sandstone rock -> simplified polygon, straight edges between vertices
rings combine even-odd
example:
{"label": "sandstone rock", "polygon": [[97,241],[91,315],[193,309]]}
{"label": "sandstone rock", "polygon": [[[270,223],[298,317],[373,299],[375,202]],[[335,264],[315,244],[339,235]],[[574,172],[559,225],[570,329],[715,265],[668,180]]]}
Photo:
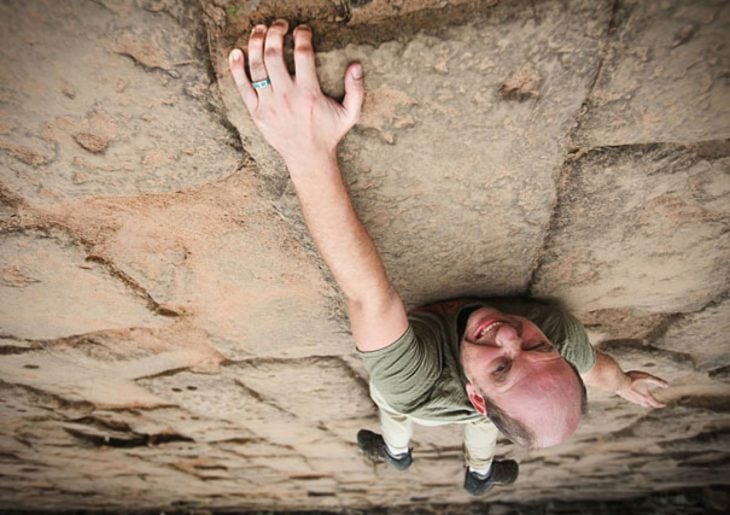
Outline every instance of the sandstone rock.
{"label": "sandstone rock", "polygon": [[[469,0],[424,0],[410,1],[398,0],[394,1],[390,0],[350,0],[350,17],[348,24],[353,25],[364,23],[374,23],[415,13],[424,10],[430,12],[434,16],[439,16],[444,7],[449,6],[458,6],[469,2]],[[489,3],[495,4],[498,2],[494,1]]]}
{"label": "sandstone rock", "polygon": [[28,349],[33,348],[33,343],[26,340],[22,340],[11,337],[4,336],[0,336],[0,351],[4,354],[10,354],[21,353]]}
{"label": "sandstone rock", "polygon": [[[315,423],[360,417],[373,413],[374,408],[368,397],[367,384],[354,375],[344,363],[336,357],[289,361],[260,361],[238,365],[238,376],[241,383],[259,394],[265,399],[269,399],[285,411],[293,414],[303,420]],[[313,406],[316,399],[322,398],[334,391],[337,398],[337,402],[324,402]],[[292,388],[293,383],[298,386]]]}
{"label": "sandstone rock", "polygon": [[73,100],[76,96],[76,90],[69,86],[66,86],[62,87],[61,92],[67,97]]}
{"label": "sandstone rock", "polygon": [[108,140],[98,135],[86,132],[82,132],[74,135],[74,138],[79,145],[90,152],[95,153],[100,153],[104,151],[108,145]]}
{"label": "sandstone rock", "polygon": [[709,374],[710,377],[719,381],[722,381],[726,383],[730,383],[730,366],[724,366],[726,367],[721,367],[710,371]]}
{"label": "sandstone rock", "polygon": [[0,150],[3,150],[9,156],[25,164],[35,168],[48,164],[54,160],[55,156],[53,151],[45,145],[41,146],[35,142],[27,142],[31,145],[23,144],[17,144],[10,139],[2,138],[0,141]]}
{"label": "sandstone rock", "polygon": [[539,89],[541,78],[537,70],[532,65],[523,65],[520,69],[514,72],[499,88],[500,93],[504,98],[511,99],[524,100],[530,97],[537,97],[539,94]]}
{"label": "sandstone rock", "polygon": [[[0,56],[0,80],[3,85],[2,119],[15,123],[15,128],[0,138],[0,180],[4,186],[34,206],[47,206],[61,201],[98,195],[125,195],[157,191],[173,191],[229,176],[235,169],[240,157],[226,128],[221,125],[205,99],[197,100],[182,93],[186,82],[206,72],[206,67],[195,47],[197,22],[188,13],[177,20],[164,12],[151,13],[126,2],[123,18],[98,3],[89,4],[81,11],[76,3],[44,3],[6,4],[0,7],[0,25],[4,35]],[[153,168],[139,166],[140,155],[156,149],[179,155],[179,159],[166,161]],[[115,128],[114,144],[108,145],[111,135],[92,123],[93,113],[102,109]],[[99,43],[108,38],[118,42],[112,51]],[[117,51],[130,55],[152,71],[148,71]],[[178,99],[173,107],[168,103],[171,95]]]}
{"label": "sandstone rock", "polygon": [[567,165],[566,180],[541,267],[536,275],[534,291],[538,295],[559,297],[577,312],[619,308],[632,308],[655,313],[697,310],[727,290],[728,262],[725,257],[730,246],[730,240],[724,228],[728,219],[728,161],[727,157],[705,158],[689,150],[673,146],[655,146],[594,151]]}
{"label": "sandstone rock", "polygon": [[666,333],[655,343],[662,348],[677,352],[686,353],[692,357],[697,367],[701,370],[710,370],[719,369],[730,365],[730,350],[727,345],[727,335],[730,330],[730,301],[726,300],[709,306],[699,312],[686,315],[672,323]]}
{"label": "sandstone rock", "polygon": [[[339,354],[351,351],[352,342],[339,323],[328,318],[328,300],[323,296],[329,289],[309,263],[289,251],[276,237],[276,232],[267,233],[264,229],[268,224],[257,226],[253,224],[246,229],[236,228],[210,238],[208,248],[199,252],[191,261],[194,270],[184,292],[188,298],[195,300],[195,317],[199,325],[213,335],[218,349],[232,360],[253,356],[298,357],[316,354]],[[268,258],[261,259],[265,252]]]}
{"label": "sandstone rock", "polygon": [[161,41],[161,36],[166,32],[156,31],[147,31],[136,28],[131,28],[124,30],[120,30],[107,44],[110,50],[120,54],[127,55],[143,66],[149,68],[159,68],[168,72],[172,71],[174,66],[173,59],[168,53],[165,43]]}
{"label": "sandstone rock", "polygon": [[667,319],[666,315],[645,313],[639,310],[614,308],[599,310],[581,314],[580,321],[592,332],[596,334],[596,338],[592,338],[591,342],[595,344],[610,339],[644,339],[660,329]]}
{"label": "sandstone rock", "polygon": [[122,199],[95,199],[59,207],[48,212],[53,219],[96,242],[92,252],[100,260],[114,263],[118,270],[143,288],[160,311],[193,319],[195,326],[206,330],[219,351],[231,360],[254,356],[287,357],[346,354],[352,351],[353,345],[341,314],[337,313],[335,291],[312,260],[288,232],[277,211],[257,197],[257,183],[249,169],[242,169],[239,174],[225,181],[169,197],[164,195]]}
{"label": "sandstone rock", "polygon": [[150,311],[144,299],[127,284],[112,275],[100,264],[87,261],[85,251],[62,233],[27,232],[4,234],[0,239],[0,246],[6,265],[2,274],[3,280],[0,284],[0,325],[3,333],[29,339],[49,339],[102,330],[135,326],[155,327],[166,323],[165,319]]}
{"label": "sandstone rock", "polygon": [[[689,353],[671,352],[648,345],[643,345],[639,342],[627,340],[606,342],[599,348],[615,358],[621,365],[624,370],[641,370],[659,376],[670,383],[688,379],[695,382],[700,381],[704,378],[704,374],[695,375],[693,362]],[[661,389],[654,388],[657,398],[661,399],[664,395]]]}
{"label": "sandstone rock", "polygon": [[730,138],[730,87],[724,74],[730,63],[726,35],[730,29],[730,11],[725,3],[708,0],[688,4],[679,0],[648,2],[633,0],[621,4],[616,15],[619,24],[612,39],[598,79],[589,99],[589,110],[576,136],[576,144],[583,146],[609,146],[653,142],[686,142]]}
{"label": "sandstone rock", "polygon": [[172,344],[165,333],[151,333],[141,330],[100,333],[86,338],[74,340],[67,345],[61,344],[5,357],[0,363],[0,370],[5,381],[26,386],[52,395],[69,402],[87,403],[100,407],[127,408],[132,409],[144,406],[160,406],[165,402],[134,384],[131,380],[176,370],[206,366],[209,371],[211,363],[216,365],[220,357],[210,348],[199,341],[178,345]]}
{"label": "sandstone rock", "polygon": [[[202,418],[222,421],[240,428],[240,434],[234,438],[243,439],[254,437],[265,440],[269,444],[291,448],[295,445],[308,447],[318,442],[332,441],[334,435],[309,422],[318,415],[311,409],[308,413],[289,402],[283,402],[268,396],[272,389],[282,389],[272,380],[265,384],[260,384],[255,375],[249,378],[251,367],[225,367],[219,376],[184,373],[139,380],[138,383],[172,406],[177,406]],[[298,391],[290,394],[295,399],[304,394]],[[337,404],[327,408],[333,411],[343,405]],[[302,419],[297,418],[299,414],[303,415]],[[253,383],[255,388],[247,384]]]}
{"label": "sandstone rock", "polygon": [[[167,404],[163,406],[147,409],[143,411],[97,410],[93,411],[93,417],[114,424],[120,421],[136,432],[148,434],[157,434],[172,430],[174,432],[189,438],[200,444],[214,443],[218,445],[235,449],[240,446],[247,448],[253,445],[262,452],[274,453],[277,449],[271,449],[271,444],[258,438],[251,432],[233,422],[225,421],[212,417],[202,417],[177,405]],[[169,392],[159,391],[158,397],[162,397],[172,403],[177,396],[170,397]],[[140,383],[147,383],[143,378]]]}
{"label": "sandstone rock", "polygon": [[[341,148],[342,166],[358,212],[374,238],[395,283],[408,302],[417,303],[461,294],[512,293],[525,289],[555,200],[555,182],[562,157],[562,140],[585,96],[598,64],[596,53],[603,28],[600,21],[609,19],[608,3],[588,12],[577,5],[565,10],[552,2],[537,5],[541,24],[531,23],[532,9],[496,6],[468,25],[444,28],[438,37],[420,33],[405,41],[391,41],[378,46],[354,45],[318,54],[319,72],[324,90],[338,97],[342,92],[342,74],[348,61],[361,60],[365,71],[366,91],[372,92],[363,109],[364,127],[349,134]],[[230,119],[239,130],[245,148],[253,155],[274,199],[286,190],[285,174],[277,157],[264,143],[245,111],[227,76],[221,83]],[[505,102],[497,91],[505,79],[529,60],[542,78],[540,97],[523,103]],[[294,202],[279,202],[283,212],[302,232]]]}
{"label": "sandstone rock", "polygon": [[[589,406],[587,414],[582,418],[574,443],[586,444],[614,442],[618,440],[614,435],[621,434],[638,421],[646,411],[637,406],[622,401],[615,395],[589,388],[588,393]],[[599,461],[603,459],[596,456],[594,460]],[[602,452],[599,456],[603,456]]]}
{"label": "sandstone rock", "polygon": [[[727,502],[717,494],[727,482],[730,375],[722,334],[727,316],[727,145],[724,129],[726,7],[719,2],[495,2],[491,0],[336,1],[118,0],[47,2],[0,3],[0,469],[0,510],[180,511],[359,510],[501,514],[521,512],[703,513],[701,498],[720,511]],[[367,99],[361,122],[340,148],[340,159],[358,211],[387,260],[388,269],[409,305],[453,295],[524,291],[531,284],[544,295],[563,294],[626,369],[642,368],[672,381],[659,395],[669,407],[651,411],[591,389],[589,411],[573,438],[551,449],[522,449],[500,438],[496,455],[520,460],[520,480],[477,500],[463,492],[462,426],[416,427],[413,442],[415,462],[407,474],[367,462],[354,442],[358,428],[378,428],[377,412],[367,393],[367,373],[353,348],[341,300],[306,234],[291,184],[242,111],[225,69],[227,50],[245,43],[251,24],[282,17],[313,25],[325,91],[342,95],[342,72],[349,59],[360,58],[365,66]],[[246,154],[223,116],[239,127]],[[80,134],[94,135],[85,149],[73,137]],[[226,106],[216,97],[221,85]]]}

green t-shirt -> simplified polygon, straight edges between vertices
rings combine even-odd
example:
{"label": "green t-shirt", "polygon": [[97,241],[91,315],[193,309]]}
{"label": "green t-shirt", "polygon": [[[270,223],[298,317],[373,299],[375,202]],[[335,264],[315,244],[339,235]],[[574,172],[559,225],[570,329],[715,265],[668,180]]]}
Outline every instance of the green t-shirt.
{"label": "green t-shirt", "polygon": [[558,306],[535,300],[507,299],[486,299],[465,302],[448,316],[425,311],[416,311],[408,315],[410,324],[405,333],[392,344],[380,350],[360,353],[373,383],[386,401],[396,411],[423,419],[451,422],[477,420],[483,418],[469,402],[465,389],[466,380],[459,360],[460,346],[460,335],[469,313],[479,307],[490,306],[508,314],[526,317],[537,325],[556,347],[560,354],[575,366],[580,373],[586,373],[595,364],[595,354],[582,324]]}

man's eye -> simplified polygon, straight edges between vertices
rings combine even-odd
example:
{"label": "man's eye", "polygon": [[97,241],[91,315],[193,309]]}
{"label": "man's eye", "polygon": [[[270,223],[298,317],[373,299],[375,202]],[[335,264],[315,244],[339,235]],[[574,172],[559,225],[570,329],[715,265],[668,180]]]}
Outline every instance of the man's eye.
{"label": "man's eye", "polygon": [[498,378],[499,379],[503,379],[509,370],[510,366],[509,362],[502,362],[495,367],[492,373],[492,375]]}
{"label": "man's eye", "polygon": [[545,352],[549,352],[552,350],[552,346],[545,342],[543,342],[529,349],[530,351]]}

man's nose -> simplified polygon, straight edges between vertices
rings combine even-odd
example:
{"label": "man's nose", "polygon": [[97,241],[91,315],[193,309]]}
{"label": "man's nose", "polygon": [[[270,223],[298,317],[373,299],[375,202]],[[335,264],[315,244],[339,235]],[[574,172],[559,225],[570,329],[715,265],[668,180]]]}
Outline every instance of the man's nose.
{"label": "man's nose", "polygon": [[515,328],[509,325],[500,326],[496,335],[496,342],[501,346],[512,350],[521,349],[522,341]]}

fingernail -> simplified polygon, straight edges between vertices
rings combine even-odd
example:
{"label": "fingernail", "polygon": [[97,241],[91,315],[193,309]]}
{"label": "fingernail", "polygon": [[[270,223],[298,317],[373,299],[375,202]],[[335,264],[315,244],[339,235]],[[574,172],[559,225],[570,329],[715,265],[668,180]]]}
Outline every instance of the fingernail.
{"label": "fingernail", "polygon": [[296,30],[305,30],[311,32],[311,28],[306,24],[301,24],[296,27]]}
{"label": "fingernail", "polygon": [[231,60],[236,62],[241,60],[241,54],[242,56],[241,50],[237,49],[233,49],[230,53],[229,57],[230,57]]}
{"label": "fingernail", "polygon": [[266,30],[266,26],[264,25],[256,25],[253,30],[253,33],[260,34],[260,33],[264,33]]}
{"label": "fingernail", "polygon": [[277,19],[271,24],[274,25],[282,25],[286,27],[288,27],[288,21],[280,18],[281,19]]}
{"label": "fingernail", "polygon": [[357,80],[361,79],[362,77],[362,68],[360,64],[356,64],[358,65],[353,66],[351,73],[352,77]]}

